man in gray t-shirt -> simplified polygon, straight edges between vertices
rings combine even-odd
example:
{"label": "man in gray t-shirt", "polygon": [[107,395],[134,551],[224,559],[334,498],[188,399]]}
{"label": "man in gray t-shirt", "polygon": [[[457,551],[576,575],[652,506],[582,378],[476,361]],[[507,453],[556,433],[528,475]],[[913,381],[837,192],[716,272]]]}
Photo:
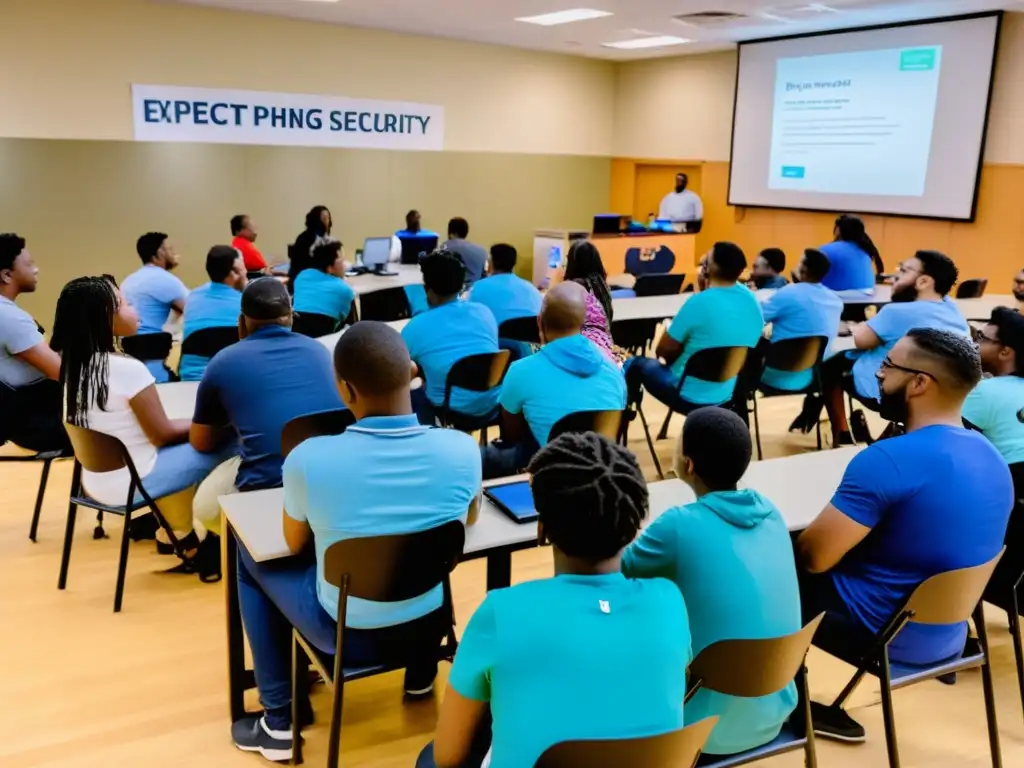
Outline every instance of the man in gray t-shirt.
{"label": "man in gray t-shirt", "polygon": [[466,268],[466,288],[483,278],[488,256],[487,251],[481,246],[468,241],[469,226],[467,221],[462,218],[452,218],[448,226],[448,234],[449,240],[441,247],[458,255]]}

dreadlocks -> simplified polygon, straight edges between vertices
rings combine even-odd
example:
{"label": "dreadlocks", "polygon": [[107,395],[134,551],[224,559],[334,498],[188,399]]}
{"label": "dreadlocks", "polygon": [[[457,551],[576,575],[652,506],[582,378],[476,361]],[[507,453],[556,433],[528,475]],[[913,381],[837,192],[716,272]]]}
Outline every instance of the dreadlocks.
{"label": "dreadlocks", "polygon": [[107,404],[109,371],[108,355],[116,350],[112,325],[119,305],[112,277],[78,277],[64,286],[57,303],[51,346],[62,353],[60,382],[63,387],[66,406],[66,418],[71,424],[88,427],[86,415],[90,402],[95,402],[97,408],[104,410]]}
{"label": "dreadlocks", "polygon": [[633,540],[648,511],[647,486],[635,457],[629,451],[594,433],[566,433],[548,444],[535,455],[528,470],[532,476],[532,492],[539,517],[549,541],[566,555],[596,562],[612,558]]}

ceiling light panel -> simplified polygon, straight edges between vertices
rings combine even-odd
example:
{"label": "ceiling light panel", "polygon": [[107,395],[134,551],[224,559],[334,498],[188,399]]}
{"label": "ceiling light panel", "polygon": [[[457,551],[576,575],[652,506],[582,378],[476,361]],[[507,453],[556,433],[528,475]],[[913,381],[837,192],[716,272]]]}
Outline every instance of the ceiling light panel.
{"label": "ceiling light panel", "polygon": [[655,48],[679,45],[694,42],[690,39],[674,36],[649,36],[628,40],[612,42],[603,44],[604,47],[613,48],[621,50],[635,50]]}
{"label": "ceiling light panel", "polygon": [[520,17],[515,19],[516,21],[543,26],[553,26],[589,20],[611,16],[611,12],[593,9],[580,8],[527,17]]}

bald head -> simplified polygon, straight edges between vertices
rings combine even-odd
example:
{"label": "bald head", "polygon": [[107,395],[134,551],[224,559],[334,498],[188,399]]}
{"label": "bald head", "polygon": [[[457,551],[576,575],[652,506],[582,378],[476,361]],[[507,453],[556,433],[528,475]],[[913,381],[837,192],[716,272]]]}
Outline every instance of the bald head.
{"label": "bald head", "polygon": [[586,317],[587,290],[577,282],[562,282],[549,290],[544,299],[540,317],[541,328],[546,341],[581,333]]}

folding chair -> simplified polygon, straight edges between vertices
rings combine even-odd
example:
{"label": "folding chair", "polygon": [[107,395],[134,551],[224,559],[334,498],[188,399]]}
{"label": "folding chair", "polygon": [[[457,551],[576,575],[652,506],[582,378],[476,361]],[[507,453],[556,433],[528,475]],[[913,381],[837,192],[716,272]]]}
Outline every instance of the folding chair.
{"label": "folding chair", "polygon": [[615,344],[637,356],[643,356],[653,342],[658,328],[662,321],[655,319],[638,318],[640,319],[614,320],[611,326],[611,335]]}
{"label": "folding chair", "polygon": [[29,537],[34,543],[37,539],[37,533],[40,516],[51,465],[54,460],[64,457],[61,450],[54,451],[5,455],[0,456],[0,463],[15,463],[42,462],[42,469],[36,497],[36,501],[30,526]]}
{"label": "folding chair", "polygon": [[419,533],[346,539],[332,545],[326,550],[323,566],[324,580],[339,589],[336,642],[333,648],[317,648],[297,631],[293,629],[292,702],[293,765],[302,764],[300,729],[300,683],[307,679],[305,661],[309,660],[333,693],[327,768],[338,768],[344,687],[347,682],[404,668],[404,662],[346,669],[343,664],[345,625],[349,597],[386,603],[404,601],[424,594],[441,584],[444,594],[442,609],[450,619],[445,643],[438,649],[438,660],[452,660],[457,647],[455,632],[450,576],[463,552],[465,529],[461,522],[454,521]]}
{"label": "folding chair", "polygon": [[[195,331],[183,339],[181,349],[181,357],[192,356],[203,358],[209,360],[222,350],[238,342],[239,338],[237,326],[225,326],[206,328]],[[179,377],[181,372],[181,363],[179,359]]]}
{"label": "folding chair", "polygon": [[769,743],[742,753],[726,756],[710,764],[714,768],[732,768],[792,751],[803,749],[806,768],[816,768],[817,763],[805,661],[814,634],[824,615],[820,614],[798,632],[779,638],[748,640],[723,640],[703,649],[689,666],[690,684],[685,701],[689,701],[701,688],[735,697],[754,698],[770,695],[782,690],[795,679],[803,693],[805,731],[801,733],[786,724],[778,737]]}
{"label": "folding chair", "polygon": [[281,441],[281,455],[286,458],[293,449],[306,440],[314,437],[340,435],[356,421],[354,414],[349,409],[335,409],[326,411],[316,412],[297,417],[286,423],[282,430]]}
{"label": "folding chair", "polygon": [[361,319],[388,322],[410,317],[411,309],[405,290],[401,286],[377,291],[373,291],[360,295],[359,299]]}
{"label": "folding chair", "polygon": [[[725,382],[737,377],[742,370],[749,352],[749,347],[714,347],[701,350],[693,354],[687,361],[676,390],[679,395],[679,406],[666,404],[669,410],[658,436],[658,440],[665,439],[672,414],[677,412],[684,415],[706,405],[693,403],[684,400],[681,395],[686,379],[691,376],[708,382]],[[637,409],[642,421],[646,439],[660,479],[665,479],[642,407],[638,404]],[[734,391],[727,402],[720,407],[729,407],[733,398]]]}
{"label": "folding chair", "polygon": [[339,324],[338,319],[329,315],[307,312],[303,311],[294,315],[292,330],[297,333],[313,338],[319,338],[334,333]]}
{"label": "folding chair", "polygon": [[[818,646],[826,652],[856,667],[857,671],[833,703],[832,707],[842,707],[866,673],[879,679],[889,767],[896,768],[900,766],[892,699],[892,692],[896,689],[970,668],[981,668],[992,768],[1002,768],[1001,756],[987,633],[981,599],[990,578],[1004,551],[1000,552],[995,558],[979,566],[940,573],[928,579],[918,586],[903,605],[876,635],[872,646],[863,657],[857,658],[833,648]],[[959,624],[973,618],[978,641],[969,640],[963,654],[925,666],[900,664],[889,661],[889,645],[908,622],[913,621],[920,624],[935,625]]]}
{"label": "folding chair", "polygon": [[710,717],[675,731],[652,736],[623,739],[603,739],[568,741],[557,744],[547,749],[535,764],[535,768],[621,768],[626,765],[632,768],[691,768],[695,765],[706,742],[717,721],[718,717]]}
{"label": "folding chair", "polygon": [[499,386],[502,382],[508,367],[510,354],[508,350],[500,350],[494,353],[486,353],[468,356],[457,361],[450,369],[446,379],[444,400],[438,411],[438,417],[442,425],[466,432],[482,430],[480,445],[487,445],[487,428],[497,422],[492,415],[474,416],[463,414],[453,410],[450,404],[452,391],[454,387],[475,392],[487,392]]}
{"label": "folding chair", "polygon": [[527,316],[506,320],[500,324],[498,334],[499,339],[528,343],[539,344],[540,338],[537,316]]}
{"label": "folding chair", "polygon": [[972,279],[964,280],[958,285],[955,298],[962,299],[980,298],[984,295],[988,282],[988,278],[982,278],[978,279]]}
{"label": "folding chair", "polygon": [[575,412],[567,415],[558,420],[550,431],[548,440],[552,441],[562,434],[594,432],[611,440],[620,441],[624,446],[624,426],[628,423],[623,420],[624,410],[589,410]]}
{"label": "folding chair", "polygon": [[685,274],[648,274],[640,274],[636,280],[633,289],[637,297],[645,297],[667,295],[673,295],[681,293],[685,280]]}
{"label": "folding chair", "polygon": [[[71,550],[73,544],[77,507],[80,506],[124,517],[114,601],[114,613],[121,611],[128,550],[130,525],[133,513],[147,507],[165,531],[176,553],[182,560],[186,560],[179,541],[164,516],[158,504],[147,492],[128,451],[119,439],[87,428],[64,424],[74,449],[75,458],[58,586],[61,591],[66,587]],[[127,468],[130,478],[125,506],[114,506],[103,504],[83,494],[81,476],[83,468],[89,472],[101,473]],[[160,499],[159,503],[168,508],[172,505],[187,504],[190,511],[195,486]],[[143,497],[141,502],[134,501],[136,490]]]}
{"label": "folding chair", "polygon": [[[754,419],[756,448],[759,460],[763,458],[757,402],[759,392],[766,398],[790,395],[822,394],[820,367],[824,353],[828,344],[828,338],[823,336],[785,339],[771,344],[766,352],[762,370],[769,367],[776,370],[788,373],[812,372],[812,383],[802,390],[793,391],[777,389],[761,382],[751,392],[752,408]],[[822,450],[821,421],[817,420],[817,449]]]}

